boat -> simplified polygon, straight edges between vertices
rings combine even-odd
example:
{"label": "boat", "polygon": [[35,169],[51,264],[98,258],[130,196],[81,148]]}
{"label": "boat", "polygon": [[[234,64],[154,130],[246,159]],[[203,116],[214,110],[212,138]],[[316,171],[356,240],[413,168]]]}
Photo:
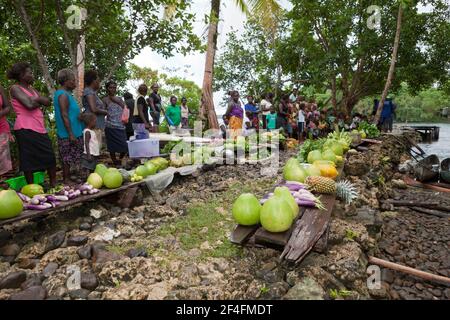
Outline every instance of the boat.
{"label": "boat", "polygon": [[447,183],[450,183],[450,158],[445,158],[441,163],[440,180]]}
{"label": "boat", "polygon": [[428,156],[421,160],[415,165],[414,169],[415,177],[418,181],[422,182],[433,181],[437,181],[439,177],[439,170],[440,160],[435,154]]}

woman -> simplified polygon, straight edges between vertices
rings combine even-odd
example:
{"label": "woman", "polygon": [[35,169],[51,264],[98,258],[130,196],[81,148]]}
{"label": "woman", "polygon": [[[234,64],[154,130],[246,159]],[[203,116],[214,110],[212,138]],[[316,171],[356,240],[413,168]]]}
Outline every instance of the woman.
{"label": "woman", "polygon": [[13,137],[10,132],[10,128],[7,120],[7,116],[11,109],[9,101],[3,87],[0,84],[0,176],[6,173],[12,169],[12,165],[10,156],[10,152],[9,143],[14,141]]}
{"label": "woman", "polygon": [[[132,115],[134,114],[135,102],[135,101],[132,94],[129,92],[125,92],[123,97],[125,101],[125,103],[127,107],[130,111],[131,116]],[[132,119],[130,120],[129,120],[125,126],[126,128],[127,140],[129,140],[131,136],[135,135],[134,134],[134,130],[132,124],[133,123]]]}
{"label": "woman", "polygon": [[76,87],[75,75],[71,69],[63,69],[58,72],[57,76],[57,80],[61,87],[54,94],[55,117],[57,132],[59,153],[63,168],[63,174],[64,184],[69,184],[71,168],[75,170],[77,178],[73,178],[72,181],[78,183],[82,182],[79,176],[79,167],[83,150],[83,126],[79,119],[80,109],[77,102],[73,96],[73,91]]}
{"label": "woman", "polygon": [[52,147],[52,143],[47,133],[44,122],[44,115],[42,109],[51,105],[50,100],[46,97],[41,96],[32,86],[34,79],[30,64],[21,62],[12,66],[7,75],[9,79],[17,81],[17,83],[10,88],[12,106],[16,114],[16,119],[14,127],[15,135],[18,143],[19,151],[20,170],[24,172],[25,177],[28,184],[33,184],[33,173],[37,171],[47,170],[50,181],[50,187],[53,188],[56,184],[56,159]]}
{"label": "woman", "polygon": [[147,102],[145,98],[148,92],[148,88],[146,84],[141,84],[138,89],[138,95],[135,101],[135,106],[132,114],[133,116],[133,123],[142,124],[144,124],[145,128],[146,129],[150,129],[151,125],[149,119],[149,112],[148,114],[149,107]]}
{"label": "woman", "polygon": [[266,129],[267,129],[267,115],[269,114],[272,107],[273,101],[273,95],[272,93],[268,93],[261,98],[263,98],[260,103],[260,111],[262,112],[263,128]]}
{"label": "woman", "polygon": [[244,112],[239,99],[240,97],[238,90],[231,93],[231,100],[228,105],[227,111],[226,111],[225,115],[229,120],[229,129],[231,129],[231,137],[234,138],[241,134],[243,123]]}
{"label": "woman", "polygon": [[107,113],[106,109],[101,99],[98,97],[97,92],[100,87],[100,79],[97,72],[94,70],[90,70],[86,72],[84,77],[85,87],[83,91],[82,103],[84,112],[90,113],[94,113],[97,117],[96,127],[95,131],[99,145],[101,151],[102,144],[102,140],[103,132],[105,129],[105,117]]}
{"label": "woman", "polygon": [[181,122],[182,128],[186,128],[185,129],[189,128],[189,109],[187,105],[187,99],[184,97],[182,97],[181,102]]}
{"label": "woman", "polygon": [[166,118],[170,119],[170,123],[175,127],[180,127],[181,121],[181,110],[180,106],[177,105],[177,97],[173,96],[171,96],[170,101],[170,105],[168,105],[165,111],[165,114]]}
{"label": "woman", "polygon": [[[108,81],[106,84],[107,97],[103,98],[103,102],[107,107],[107,116],[105,126],[105,131],[107,147],[108,151],[115,166],[120,166],[122,160],[128,151],[127,139],[125,127],[122,121],[122,115],[125,105],[122,99],[116,95],[117,91],[117,84],[113,81]],[[120,153],[120,161],[116,157],[116,153]]]}
{"label": "woman", "polygon": [[152,92],[149,98],[149,104],[151,108],[151,115],[153,120],[153,124],[157,127],[160,123],[160,114],[162,105],[162,101],[161,97],[158,93],[159,87],[159,85],[155,83],[151,86]]}
{"label": "woman", "polygon": [[282,96],[279,106],[279,108],[277,116],[278,123],[277,128],[282,128],[284,132],[285,136],[290,134],[289,125],[289,95],[286,94]]}

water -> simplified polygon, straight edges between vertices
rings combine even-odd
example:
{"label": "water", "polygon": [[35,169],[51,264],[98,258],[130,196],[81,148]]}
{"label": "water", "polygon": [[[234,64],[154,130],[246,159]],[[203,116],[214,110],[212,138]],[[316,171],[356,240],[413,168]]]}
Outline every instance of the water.
{"label": "water", "polygon": [[418,145],[429,155],[435,154],[439,157],[441,161],[446,158],[450,158],[450,123],[410,123],[410,125],[427,126],[436,126],[440,127],[439,140],[431,143],[422,143]]}

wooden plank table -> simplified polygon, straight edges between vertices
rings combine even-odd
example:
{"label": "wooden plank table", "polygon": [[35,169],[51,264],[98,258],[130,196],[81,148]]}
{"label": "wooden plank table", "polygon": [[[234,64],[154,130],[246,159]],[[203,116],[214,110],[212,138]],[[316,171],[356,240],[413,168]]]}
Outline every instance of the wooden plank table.
{"label": "wooden plank table", "polygon": [[326,231],[329,223],[336,198],[335,195],[321,195],[322,202],[326,210],[312,209],[307,209],[304,213],[301,219],[298,220],[292,233],[292,235],[285,247],[281,257],[289,261],[298,263],[302,261]]}
{"label": "wooden plank table", "polygon": [[115,194],[122,191],[126,190],[130,188],[136,188],[146,183],[143,181],[139,182],[129,183],[118,188],[114,189],[101,190],[97,193],[92,195],[82,195],[72,200],[62,202],[61,201],[57,207],[44,210],[26,210],[22,212],[19,216],[9,219],[4,220],[0,220],[0,226],[10,224],[24,220],[32,218],[42,217],[64,211],[83,204],[89,201],[92,201],[99,198]]}

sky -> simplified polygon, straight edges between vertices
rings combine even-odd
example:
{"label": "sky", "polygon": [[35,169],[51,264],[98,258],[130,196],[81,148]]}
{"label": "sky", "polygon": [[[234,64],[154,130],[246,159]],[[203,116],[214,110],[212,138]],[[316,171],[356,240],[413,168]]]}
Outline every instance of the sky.
{"label": "sky", "polygon": [[[141,67],[149,67],[170,75],[175,75],[183,77],[193,81],[202,88],[205,59],[205,53],[195,53],[185,56],[181,54],[177,54],[173,57],[167,59],[160,55],[152,51],[150,47],[146,47],[140,54],[130,61],[131,62]],[[245,15],[235,6],[234,1],[228,0],[223,0],[220,15],[221,20],[219,24],[218,50],[217,55],[226,42],[226,34],[231,31],[232,26],[234,30],[242,30],[246,19]],[[206,26],[204,22],[204,16],[209,14],[211,0],[194,0],[191,9],[196,15],[196,20],[194,24],[194,31],[197,35],[204,36],[206,42]],[[222,99],[223,92],[215,92],[214,97],[217,112],[223,111],[223,107],[220,106]],[[281,0],[280,2],[284,8],[289,8],[289,0]],[[180,69],[176,72],[170,71],[175,69]]]}

